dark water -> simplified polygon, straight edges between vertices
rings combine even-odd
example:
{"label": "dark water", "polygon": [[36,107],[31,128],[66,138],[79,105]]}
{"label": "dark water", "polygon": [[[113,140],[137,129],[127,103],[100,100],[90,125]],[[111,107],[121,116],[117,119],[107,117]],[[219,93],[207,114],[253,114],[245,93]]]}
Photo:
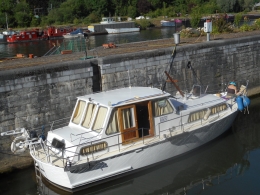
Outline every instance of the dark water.
{"label": "dark water", "polygon": [[[182,156],[154,166],[134,174],[87,189],[75,193],[73,194],[80,195],[90,194],[107,195],[168,195],[172,194],[177,195],[235,195],[258,195],[260,191],[260,113],[260,98],[253,98],[249,109],[249,114],[239,113],[233,126],[229,131],[217,139],[200,148]],[[69,194],[54,187],[48,183],[44,182],[43,185],[38,185],[35,180],[35,176],[34,167],[28,169],[4,175],[0,179],[0,195],[12,195],[16,194],[27,195],[42,195]]]}
{"label": "dark water", "polygon": [[[130,43],[133,42],[143,41],[159,39],[168,38],[173,38],[173,33],[181,29],[169,28],[159,28],[153,29],[143,30],[139,32],[119,34],[110,34],[104,35],[90,36],[90,49],[98,47],[103,45],[101,44],[112,42],[116,44]],[[48,52],[53,46],[53,43],[57,45],[63,42],[63,39],[58,39],[54,40],[48,40],[28,42],[14,43],[0,43],[0,58],[8,57],[12,57],[16,56],[16,54],[20,53],[26,56],[29,54],[34,54],[34,56],[42,56]]]}

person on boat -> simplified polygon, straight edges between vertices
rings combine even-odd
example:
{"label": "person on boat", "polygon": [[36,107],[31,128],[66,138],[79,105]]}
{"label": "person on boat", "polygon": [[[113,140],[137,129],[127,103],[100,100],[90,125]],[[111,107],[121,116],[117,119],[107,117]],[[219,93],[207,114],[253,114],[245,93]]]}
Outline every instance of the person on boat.
{"label": "person on boat", "polygon": [[233,80],[232,82],[230,82],[228,87],[227,88],[227,95],[233,97],[236,95],[237,95],[237,89],[236,84]]}

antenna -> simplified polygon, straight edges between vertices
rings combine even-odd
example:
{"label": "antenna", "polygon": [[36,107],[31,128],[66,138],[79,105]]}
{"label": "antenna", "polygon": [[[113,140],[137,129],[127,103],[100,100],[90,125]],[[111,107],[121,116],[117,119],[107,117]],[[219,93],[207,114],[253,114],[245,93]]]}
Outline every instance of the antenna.
{"label": "antenna", "polygon": [[[176,44],[173,51],[171,56],[171,60],[170,67],[168,72],[170,72],[173,64],[173,61],[176,55],[176,50],[177,44]],[[167,79],[166,79],[163,86],[162,91],[164,91],[166,86]]]}

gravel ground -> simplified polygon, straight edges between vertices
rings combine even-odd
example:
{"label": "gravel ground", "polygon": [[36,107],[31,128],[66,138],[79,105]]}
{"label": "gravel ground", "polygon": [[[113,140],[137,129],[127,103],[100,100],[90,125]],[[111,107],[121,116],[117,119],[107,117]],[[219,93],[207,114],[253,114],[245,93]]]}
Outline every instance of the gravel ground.
{"label": "gravel ground", "polygon": [[[150,50],[154,49],[165,48],[174,46],[174,42],[173,37],[169,39],[164,39],[148,41],[131,43],[117,45],[116,48],[105,49],[102,47],[98,47],[92,50],[88,51],[88,56],[104,57],[105,56],[120,54],[137,52],[140,51]],[[53,63],[57,63],[61,61],[68,61],[77,60],[85,56],[84,52],[77,52],[77,53],[40,57],[31,59],[29,58],[17,58],[5,59],[0,62],[0,71],[19,68],[35,66],[48,64]],[[256,35],[260,35],[260,29],[255,31],[246,32],[230,33],[225,33],[213,36],[213,35],[210,36],[210,40],[214,40],[227,39],[243,37]],[[191,44],[195,44],[201,42],[205,42],[207,38],[206,36],[199,36],[201,37],[181,38],[180,41],[180,45]]]}

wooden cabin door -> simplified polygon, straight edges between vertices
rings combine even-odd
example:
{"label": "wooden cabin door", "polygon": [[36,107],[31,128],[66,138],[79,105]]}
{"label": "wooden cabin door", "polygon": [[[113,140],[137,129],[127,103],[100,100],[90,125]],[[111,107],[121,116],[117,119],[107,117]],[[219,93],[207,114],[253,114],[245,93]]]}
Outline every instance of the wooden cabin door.
{"label": "wooden cabin door", "polygon": [[119,118],[120,130],[122,134],[122,141],[123,143],[137,138],[139,137],[138,132],[138,126],[136,114],[136,106],[134,105],[130,105],[128,106],[122,107],[118,109]]}

